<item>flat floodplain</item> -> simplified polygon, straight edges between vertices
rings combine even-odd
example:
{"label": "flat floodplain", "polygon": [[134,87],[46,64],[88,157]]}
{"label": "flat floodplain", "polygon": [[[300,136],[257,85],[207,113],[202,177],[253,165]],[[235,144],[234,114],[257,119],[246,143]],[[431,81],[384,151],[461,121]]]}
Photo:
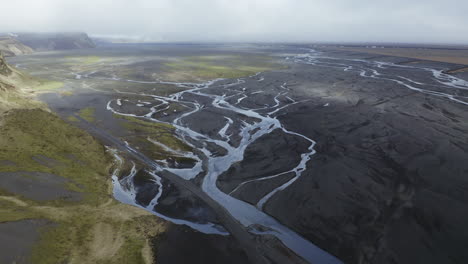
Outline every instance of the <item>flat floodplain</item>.
{"label": "flat floodplain", "polygon": [[[357,263],[364,258],[373,263],[434,263],[461,262],[468,257],[460,241],[468,240],[468,230],[462,221],[468,218],[467,177],[468,165],[465,161],[468,157],[468,76],[461,68],[466,61],[451,51],[386,50],[384,54],[368,49],[342,49],[316,48],[306,45],[175,45],[129,45],[104,46],[80,51],[48,52],[11,58],[9,62],[28,74],[55,82],[38,92],[40,98],[65,121],[86,130],[114,151],[114,158],[121,160],[119,173],[114,173],[114,197],[120,201],[142,208],[175,224],[156,248],[159,258],[184,263],[181,251],[166,249],[176,247],[193,259],[197,255],[183,239],[195,239],[224,261],[229,252],[245,251],[248,256],[253,248],[261,244],[264,257],[273,257],[295,263],[299,258],[326,263]],[[192,231],[182,232],[180,224],[189,226]],[[243,255],[229,264],[245,260]],[[226,237],[228,231],[234,236]]]}
{"label": "flat floodplain", "polygon": [[361,52],[365,53],[385,55],[390,56],[403,57],[415,59],[415,61],[420,60],[443,62],[455,64],[459,64],[468,65],[468,47],[399,47],[385,47],[375,46],[373,47],[331,47],[331,49],[347,51]]}

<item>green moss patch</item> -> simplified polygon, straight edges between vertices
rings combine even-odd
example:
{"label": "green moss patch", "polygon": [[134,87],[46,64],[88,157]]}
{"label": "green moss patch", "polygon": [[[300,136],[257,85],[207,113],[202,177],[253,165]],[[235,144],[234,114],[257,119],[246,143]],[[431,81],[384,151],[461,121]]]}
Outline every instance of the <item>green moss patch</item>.
{"label": "green moss patch", "polygon": [[79,119],[72,115],[71,115],[67,117],[67,120],[71,122],[79,122]]}
{"label": "green moss patch", "polygon": [[145,138],[150,138],[167,146],[172,149],[180,151],[190,151],[193,149],[184,143],[179,139],[175,135],[175,129],[172,125],[164,123],[148,121],[148,120],[125,116],[115,115],[117,117],[126,120],[126,122],[122,123],[122,126],[133,135]]}
{"label": "green moss patch", "polygon": [[56,90],[62,88],[64,84],[63,82],[55,81],[40,81],[40,84],[34,87],[33,90],[38,91],[47,91]]}
{"label": "green moss patch", "polygon": [[225,56],[221,55],[219,56],[197,56],[181,58],[175,61],[167,62],[164,64],[166,67],[166,78],[177,80],[187,80],[187,81],[195,79],[207,80],[219,78],[238,78],[248,76],[260,72],[283,68],[282,65],[274,61],[271,57],[265,56],[249,56],[243,55],[233,56],[235,55]]}
{"label": "green moss patch", "polygon": [[66,64],[69,65],[90,65],[95,64],[101,61],[101,57],[97,56],[80,56],[72,57],[68,56],[70,57],[66,57]]}
{"label": "green moss patch", "polygon": [[81,109],[78,114],[78,115],[84,119],[89,122],[94,122],[95,120],[95,108],[91,107],[86,107],[88,108]]}
{"label": "green moss patch", "polygon": [[[10,160],[18,165],[14,168],[2,168],[3,171],[8,170],[52,173],[70,179],[77,184],[85,187],[89,201],[97,201],[99,194],[106,193],[108,172],[104,164],[110,164],[110,158],[106,155],[104,147],[88,134],[66,123],[56,116],[43,110],[15,110],[7,114],[4,118],[4,124],[0,128],[0,160]],[[42,165],[34,160],[35,156],[43,156],[58,161],[61,166],[48,167]],[[76,156],[81,162],[68,158],[71,154]]]}

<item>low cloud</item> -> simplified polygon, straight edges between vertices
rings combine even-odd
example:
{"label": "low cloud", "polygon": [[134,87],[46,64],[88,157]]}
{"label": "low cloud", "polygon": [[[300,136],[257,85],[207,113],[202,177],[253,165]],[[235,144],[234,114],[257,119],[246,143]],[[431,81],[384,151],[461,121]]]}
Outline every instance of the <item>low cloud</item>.
{"label": "low cloud", "polygon": [[122,36],[149,41],[246,41],[291,42],[331,41],[340,42],[404,42],[449,43],[468,44],[468,18],[468,2],[455,0],[440,1],[400,0],[389,1],[361,0],[352,1],[344,0],[211,0],[112,0],[16,0],[1,4],[0,23],[0,31],[6,32],[11,31],[84,31],[92,35],[105,36]]}

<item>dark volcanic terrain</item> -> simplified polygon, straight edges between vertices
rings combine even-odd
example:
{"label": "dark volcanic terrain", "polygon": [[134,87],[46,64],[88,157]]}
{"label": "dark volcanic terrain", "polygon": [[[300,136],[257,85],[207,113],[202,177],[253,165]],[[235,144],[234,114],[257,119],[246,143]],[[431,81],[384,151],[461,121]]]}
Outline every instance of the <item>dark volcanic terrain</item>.
{"label": "dark volcanic terrain", "polygon": [[[184,264],[188,259],[171,257],[179,247],[190,256],[198,256],[199,262],[214,263],[225,262],[221,256],[240,255],[234,260],[243,261],[248,256],[251,262],[302,263],[372,263],[391,264],[436,263],[467,263],[468,253],[463,247],[468,243],[468,229],[464,223],[468,220],[468,77],[466,72],[446,73],[465,66],[461,65],[350,51],[313,49],[301,46],[153,45],[110,45],[92,50],[28,55],[9,59],[10,63],[35,76],[63,82],[63,87],[55,91],[48,91],[40,97],[64,119],[85,129],[115,150],[115,157],[126,159],[121,174],[114,174],[114,197],[123,202],[138,206],[176,224],[184,224],[203,233],[185,232],[183,228],[176,227],[154,244],[163,263],[168,259]],[[193,242],[185,239],[194,240],[205,247],[200,253],[189,250]],[[241,254],[240,246],[247,252]]]}

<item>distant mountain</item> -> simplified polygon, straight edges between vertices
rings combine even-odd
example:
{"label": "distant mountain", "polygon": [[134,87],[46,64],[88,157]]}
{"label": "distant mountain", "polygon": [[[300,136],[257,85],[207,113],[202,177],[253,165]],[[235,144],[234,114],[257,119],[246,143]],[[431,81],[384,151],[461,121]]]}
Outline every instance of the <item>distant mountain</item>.
{"label": "distant mountain", "polygon": [[77,49],[94,48],[96,45],[89,37],[86,33],[16,33],[16,39],[25,45],[30,47],[36,51],[64,50],[73,49]]}
{"label": "distant mountain", "polygon": [[2,52],[4,56],[13,56],[27,54],[34,52],[32,48],[25,45],[13,37],[11,36],[0,36],[0,52]]}

